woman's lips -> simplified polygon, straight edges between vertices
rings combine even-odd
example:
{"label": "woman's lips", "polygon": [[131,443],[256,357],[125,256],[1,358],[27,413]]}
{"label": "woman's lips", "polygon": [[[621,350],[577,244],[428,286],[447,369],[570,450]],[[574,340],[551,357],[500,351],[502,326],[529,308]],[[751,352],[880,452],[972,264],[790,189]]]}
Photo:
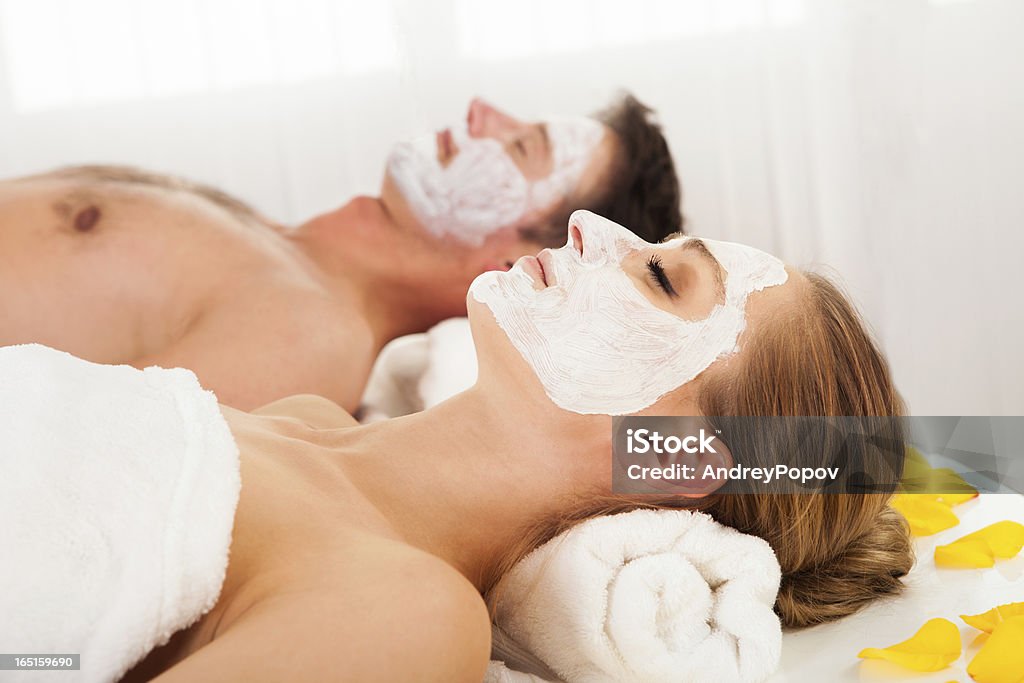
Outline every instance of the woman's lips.
{"label": "woman's lips", "polygon": [[537,258],[538,263],[543,273],[545,286],[549,286],[557,284],[555,277],[555,271],[552,253],[550,249],[544,249],[538,253]]}

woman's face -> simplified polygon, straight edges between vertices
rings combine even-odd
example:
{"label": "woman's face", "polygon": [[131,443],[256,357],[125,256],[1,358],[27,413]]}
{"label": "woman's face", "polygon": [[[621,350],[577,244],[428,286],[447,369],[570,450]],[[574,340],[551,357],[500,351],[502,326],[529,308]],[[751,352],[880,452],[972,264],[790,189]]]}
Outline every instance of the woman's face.
{"label": "woman's face", "polygon": [[[576,413],[616,415],[640,412],[705,371],[718,359],[739,351],[738,341],[754,311],[747,301],[751,294],[771,288],[781,292],[790,276],[780,259],[745,245],[680,236],[659,244],[649,244],[613,222],[586,211],[576,211],[570,219],[568,243],[563,247],[520,259],[509,272],[485,272],[472,283],[468,302],[471,317],[493,320],[539,380],[549,398],[559,407]],[[486,346],[496,335],[477,334],[477,346]],[[480,347],[482,364],[494,356]],[[489,310],[492,316],[481,316],[481,306]]]}

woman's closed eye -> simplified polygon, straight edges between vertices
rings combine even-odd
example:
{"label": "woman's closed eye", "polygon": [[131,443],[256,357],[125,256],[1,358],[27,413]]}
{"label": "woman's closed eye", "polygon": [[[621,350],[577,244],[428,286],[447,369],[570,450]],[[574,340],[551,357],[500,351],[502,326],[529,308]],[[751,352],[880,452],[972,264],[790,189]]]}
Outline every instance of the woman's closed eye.
{"label": "woman's closed eye", "polygon": [[647,267],[651,280],[668,295],[674,298],[678,295],[671,281],[666,274],[660,257],[656,255],[652,255],[647,262]]}

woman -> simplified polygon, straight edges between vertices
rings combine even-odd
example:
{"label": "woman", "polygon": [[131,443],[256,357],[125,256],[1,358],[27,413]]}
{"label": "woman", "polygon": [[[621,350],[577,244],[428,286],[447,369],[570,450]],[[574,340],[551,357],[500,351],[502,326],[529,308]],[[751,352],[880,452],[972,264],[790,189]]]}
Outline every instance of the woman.
{"label": "woman", "polygon": [[[535,546],[584,517],[653,504],[649,499],[610,498],[610,414],[691,415],[898,415],[902,409],[884,361],[850,306],[827,281],[783,266],[771,257],[746,247],[681,238],[657,246],[641,242],[622,228],[585,211],[572,217],[567,247],[520,260],[511,272],[482,275],[470,292],[469,311],[479,358],[479,381],[473,388],[424,413],[363,427],[326,399],[303,395],[284,399],[249,414],[222,408],[241,453],[242,490],[235,518],[227,576],[215,608],[129,672],[128,680],[159,676],[162,681],[291,679],[480,681],[489,658],[489,616],[483,597],[503,571]],[[725,495],[713,493],[702,498],[668,497],[657,505],[699,507],[722,523],[765,538],[776,551],[784,576],[776,608],[785,624],[799,626],[844,616],[879,595],[895,592],[912,562],[907,532],[882,495]]]}

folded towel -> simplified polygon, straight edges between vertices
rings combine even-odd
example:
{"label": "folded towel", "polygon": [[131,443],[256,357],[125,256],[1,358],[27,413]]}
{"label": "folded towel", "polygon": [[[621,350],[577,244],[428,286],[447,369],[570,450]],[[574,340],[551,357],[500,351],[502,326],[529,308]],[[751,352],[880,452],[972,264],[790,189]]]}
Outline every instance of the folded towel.
{"label": "folded towel", "polygon": [[477,358],[468,318],[463,317],[448,319],[434,326],[427,333],[428,342],[427,363],[417,388],[419,397],[424,409],[432,407],[469,388],[477,381]]}
{"label": "folded towel", "polygon": [[429,340],[426,332],[399,337],[388,343],[381,351],[374,364],[361,400],[358,415],[359,421],[366,424],[421,411],[424,407],[417,386],[426,369],[429,358]]}
{"label": "folded towel", "polygon": [[476,380],[477,373],[476,354],[467,317],[444,320],[425,333],[409,335],[397,338],[383,348],[374,365],[361,401],[359,416],[360,422],[367,423],[404,415],[429,408],[472,386]]}
{"label": "folded towel", "polygon": [[[780,581],[780,568],[768,543],[717,523],[705,514],[681,510],[639,510],[628,513],[592,519],[580,524],[532,552],[502,578],[493,594],[497,596],[496,625],[568,683],[608,681],[658,682],[679,681],[758,681],[767,678],[777,666],[781,655],[781,625],[773,609]],[[493,664],[496,677],[503,672]]]}
{"label": "folded towel", "polygon": [[[191,624],[215,604],[225,575],[234,514],[240,488],[238,451],[213,394],[203,390],[188,370],[96,365],[36,344],[0,348],[0,521],[0,588],[0,649],[9,653],[81,653],[81,670],[71,677],[77,681],[113,681],[177,631]],[[16,680],[71,680],[65,671],[19,673]]]}

